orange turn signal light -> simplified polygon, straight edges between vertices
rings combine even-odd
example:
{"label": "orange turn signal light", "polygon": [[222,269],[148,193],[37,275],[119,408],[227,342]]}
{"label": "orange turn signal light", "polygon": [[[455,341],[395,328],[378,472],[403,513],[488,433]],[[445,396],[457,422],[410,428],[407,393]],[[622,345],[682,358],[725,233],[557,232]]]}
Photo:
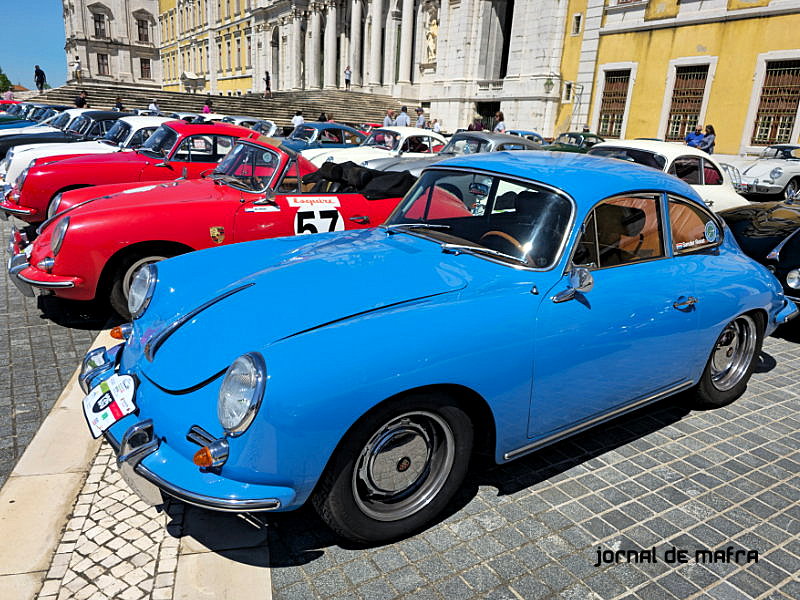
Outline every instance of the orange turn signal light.
{"label": "orange turn signal light", "polygon": [[212,466],[214,461],[210,448],[208,446],[204,446],[194,454],[193,459],[194,464],[201,467],[208,468]]}
{"label": "orange turn signal light", "polygon": [[123,332],[122,334],[122,329],[120,326],[116,326],[111,329],[110,334],[112,338],[121,340],[124,339]]}

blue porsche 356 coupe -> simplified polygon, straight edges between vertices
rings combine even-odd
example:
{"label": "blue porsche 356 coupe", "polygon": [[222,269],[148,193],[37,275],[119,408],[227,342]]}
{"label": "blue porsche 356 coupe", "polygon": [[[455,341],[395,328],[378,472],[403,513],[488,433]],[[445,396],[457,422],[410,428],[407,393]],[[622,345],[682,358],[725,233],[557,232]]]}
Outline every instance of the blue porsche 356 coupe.
{"label": "blue porsche 356 coupe", "polygon": [[771,272],[743,255],[720,219],[681,180],[649,168],[575,154],[502,152],[451,159],[428,168],[383,226],[373,229],[243,243],[185,255],[138,270],[129,292],[133,322],[117,331],[124,343],[87,354],[79,381],[87,392],[83,408],[94,436],[104,434],[117,451],[120,468],[131,487],[147,502],[162,503],[162,493],[211,509],[241,512],[295,509],[310,499],[325,522],[342,536],[367,543],[402,537],[426,525],[449,502],[464,478],[474,449],[488,450],[500,464],[646,404],[689,389],[703,405],[723,405],[744,393],[764,337],[796,313]]}

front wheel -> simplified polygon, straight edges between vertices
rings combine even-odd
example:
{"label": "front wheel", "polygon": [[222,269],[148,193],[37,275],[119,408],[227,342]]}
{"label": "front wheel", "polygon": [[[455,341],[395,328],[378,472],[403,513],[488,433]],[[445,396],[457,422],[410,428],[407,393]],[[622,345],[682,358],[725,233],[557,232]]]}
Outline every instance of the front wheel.
{"label": "front wheel", "polygon": [[786,200],[790,200],[794,198],[795,194],[800,190],[800,179],[796,178],[792,178],[788,183],[784,189],[784,197]]}
{"label": "front wheel", "polygon": [[762,347],[764,330],[763,318],[756,314],[743,314],[726,325],[716,342],[696,390],[697,401],[702,406],[721,406],[731,402],[743,394],[754,369],[758,355]]}
{"label": "front wheel", "polygon": [[114,273],[109,296],[109,302],[114,310],[124,319],[129,320],[131,315],[128,306],[128,297],[131,284],[135,272],[142,266],[164,260],[172,256],[172,253],[162,252],[144,252],[130,255],[123,260]]}
{"label": "front wheel", "polygon": [[443,395],[412,395],[381,407],[366,416],[353,427],[334,454],[312,499],[318,513],[328,526],[343,537],[361,543],[383,542],[407,536],[430,522],[450,501],[464,479],[472,450],[473,430],[470,418],[452,399]]}

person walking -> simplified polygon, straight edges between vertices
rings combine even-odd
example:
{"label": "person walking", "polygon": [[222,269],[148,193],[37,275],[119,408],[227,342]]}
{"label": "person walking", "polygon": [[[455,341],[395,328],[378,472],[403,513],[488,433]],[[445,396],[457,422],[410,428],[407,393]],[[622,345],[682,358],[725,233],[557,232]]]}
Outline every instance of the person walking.
{"label": "person walking", "polygon": [[77,84],[82,83],[82,70],[80,57],[77,54],[74,61],[70,65],[71,68]]}
{"label": "person walking", "polygon": [[394,112],[391,108],[386,111],[386,116],[384,117],[383,124],[384,127],[393,126],[396,124]]}
{"label": "person walking", "polygon": [[213,102],[211,99],[207,99],[204,104],[202,111],[203,114],[210,114],[212,111]]}
{"label": "person walking", "polygon": [[302,111],[298,110],[299,111],[296,111],[295,115],[291,120],[292,123],[294,127],[296,127],[304,123],[304,119],[302,115]]}
{"label": "person walking", "polygon": [[159,116],[161,113],[160,108],[158,104],[157,98],[153,98],[151,102],[148,106],[148,110],[154,112],[155,116]]}
{"label": "person walking", "polygon": [[713,125],[706,125],[705,130],[705,134],[702,140],[697,147],[701,150],[705,151],[709,154],[713,154],[715,147],[715,130]]}
{"label": "person walking", "polygon": [[265,83],[265,87],[264,98],[272,98],[271,85],[271,79],[269,71],[266,71],[264,79]]}
{"label": "person walking", "polygon": [[401,126],[406,127],[410,126],[410,119],[407,113],[407,107],[402,105],[400,114],[396,117],[395,124],[397,126]]}
{"label": "person walking", "polygon": [[46,77],[45,72],[41,69],[39,65],[35,65],[34,78],[36,86],[39,92],[42,93],[44,89],[46,82]]}
{"label": "person walking", "polygon": [[347,91],[350,91],[351,87],[352,70],[350,66],[349,65],[345,68],[344,73],[344,77],[345,87]]}
{"label": "person walking", "polygon": [[688,133],[685,138],[685,144],[691,147],[698,147],[703,140],[702,125],[698,124],[695,128],[693,132]]}
{"label": "person walking", "polygon": [[492,132],[499,133],[505,133],[506,129],[504,118],[504,114],[499,110],[495,115],[496,122]]}
{"label": "person walking", "polygon": [[417,114],[416,127],[421,128],[425,128],[426,121],[424,113],[424,109],[418,106],[415,110]]}
{"label": "person walking", "polygon": [[89,108],[87,97],[87,92],[84,90],[80,90],[79,95],[75,98],[74,103],[77,108]]}
{"label": "person walking", "polygon": [[121,97],[116,97],[115,105],[114,106],[114,110],[121,112],[124,112],[124,106],[122,102]]}

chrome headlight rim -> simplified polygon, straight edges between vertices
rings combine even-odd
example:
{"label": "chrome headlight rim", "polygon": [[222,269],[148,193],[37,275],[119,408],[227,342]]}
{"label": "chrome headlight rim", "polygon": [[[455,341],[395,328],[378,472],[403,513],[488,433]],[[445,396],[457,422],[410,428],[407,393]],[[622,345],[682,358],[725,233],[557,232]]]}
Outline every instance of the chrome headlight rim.
{"label": "chrome headlight rim", "polygon": [[139,318],[148,308],[154,293],[158,277],[158,271],[155,263],[148,263],[137,269],[132,278],[128,294],[128,308],[132,320]]}
{"label": "chrome headlight rim", "polygon": [[800,268],[789,270],[786,276],[786,285],[792,289],[800,290]]}
{"label": "chrome headlight rim", "polygon": [[[231,364],[224,376],[218,393],[217,412],[218,419],[228,437],[237,437],[241,435],[249,428],[260,408],[264,395],[267,377],[266,363],[262,355],[258,352],[248,352],[237,357]],[[242,364],[246,365],[250,372],[254,382],[251,389],[247,405],[236,423],[227,422],[223,414],[224,404],[232,401],[228,398],[222,396],[229,378],[237,366]]]}
{"label": "chrome headlight rim", "polygon": [[783,175],[783,171],[782,167],[776,167],[770,171],[769,176],[772,180],[775,180],[779,178]]}
{"label": "chrome headlight rim", "polygon": [[31,165],[30,165],[25,168],[22,171],[15,181],[14,183],[17,187],[21,189],[28,175]]}
{"label": "chrome headlight rim", "polygon": [[61,250],[70,222],[70,216],[65,216],[56,223],[54,227],[50,242],[52,254],[55,258]]}
{"label": "chrome headlight rim", "polygon": [[54,196],[49,205],[47,211],[47,219],[52,219],[58,212],[58,208],[62,199],[62,193],[59,193]]}

